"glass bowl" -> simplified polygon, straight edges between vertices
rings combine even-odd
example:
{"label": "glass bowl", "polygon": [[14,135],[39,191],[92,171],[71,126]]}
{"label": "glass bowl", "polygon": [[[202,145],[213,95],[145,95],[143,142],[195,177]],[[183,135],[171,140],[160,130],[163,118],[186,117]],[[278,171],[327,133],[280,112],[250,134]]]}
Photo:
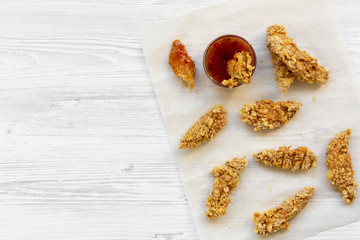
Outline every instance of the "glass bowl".
{"label": "glass bowl", "polygon": [[[209,44],[205,50],[203,58],[203,66],[206,74],[211,81],[215,84],[221,87],[230,88],[222,84],[221,82],[230,78],[229,74],[227,72],[227,62],[232,59],[233,59],[234,53],[244,51],[248,52],[252,58],[252,65],[255,67],[252,73],[252,76],[256,69],[256,56],[255,52],[253,48],[248,41],[241,37],[236,35],[231,34],[227,34],[216,38]],[[234,87],[242,85],[240,84]]]}

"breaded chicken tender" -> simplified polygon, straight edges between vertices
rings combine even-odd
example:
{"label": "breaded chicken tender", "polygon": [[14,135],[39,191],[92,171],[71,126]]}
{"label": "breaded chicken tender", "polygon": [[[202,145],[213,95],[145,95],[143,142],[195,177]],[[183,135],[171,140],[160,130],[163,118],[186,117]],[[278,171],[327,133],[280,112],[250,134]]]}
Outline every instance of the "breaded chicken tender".
{"label": "breaded chicken tender", "polygon": [[207,111],[206,114],[201,117],[185,134],[183,138],[182,138],[178,147],[180,149],[194,148],[198,146],[202,143],[206,142],[213,139],[220,130],[223,129],[227,122],[227,111],[223,108],[222,104],[213,106],[211,110]]}
{"label": "breaded chicken tender", "polygon": [[273,65],[274,65],[274,71],[277,76],[276,80],[278,81],[278,86],[280,89],[282,93],[286,92],[294,81],[295,80],[295,76],[282,61],[278,56],[271,51],[269,50]]}
{"label": "breaded chicken tender", "polygon": [[316,83],[325,84],[328,80],[330,76],[330,71],[325,69],[326,68],[318,64],[317,59],[311,56],[306,52],[299,49],[293,41],[293,39],[288,36],[284,26],[278,25],[277,24],[268,27],[267,32],[267,44],[274,66],[275,74],[278,76],[279,86],[284,93],[290,86],[294,79],[295,74],[299,80],[308,82],[309,83]]}
{"label": "breaded chicken tender", "polygon": [[327,148],[327,156],[325,161],[330,170],[327,173],[327,177],[333,186],[340,191],[343,195],[343,199],[346,204],[350,204],[354,201],[356,197],[356,193],[355,189],[358,185],[355,181],[352,161],[349,151],[348,153],[349,143],[349,139],[352,129],[348,129],[339,133],[332,139]]}
{"label": "breaded chicken tender", "polygon": [[315,169],[318,157],[310,150],[306,147],[302,146],[292,150],[290,150],[291,146],[281,146],[278,150],[270,149],[272,150],[265,149],[261,152],[253,155],[254,159],[259,162],[263,163],[263,164],[268,166],[282,168],[282,169],[294,171],[299,170],[307,170],[313,167]]}
{"label": "breaded chicken tender", "polygon": [[253,215],[253,220],[256,226],[253,232],[262,235],[267,235],[270,233],[274,233],[280,230],[289,230],[289,225],[288,221],[297,215],[307,204],[310,199],[313,195],[315,191],[315,187],[311,186],[305,188],[294,195],[284,200],[281,204],[274,208],[268,210],[262,213],[256,211]]}
{"label": "breaded chicken tender", "polygon": [[227,80],[222,80],[222,84],[226,86],[229,86],[230,89],[236,86],[243,84],[249,84],[251,81],[252,74],[255,67],[255,66],[251,65],[253,64],[253,60],[249,52],[244,51],[235,53],[233,59],[232,59],[228,61],[227,70],[231,78]]}
{"label": "breaded chicken tender", "polygon": [[169,64],[171,65],[176,76],[178,76],[182,78],[182,80],[188,83],[191,91],[193,89],[194,81],[194,77],[196,70],[194,61],[192,61],[191,57],[188,55],[184,45],[182,44],[180,40],[175,40],[173,43],[171,51],[169,57]]}
{"label": "breaded chicken tender", "polygon": [[243,169],[248,163],[246,160],[246,155],[242,158],[233,158],[225,162],[225,165],[214,167],[211,171],[215,178],[213,185],[213,189],[210,194],[207,200],[206,205],[208,208],[206,214],[205,214],[207,218],[212,219],[217,217],[220,215],[226,215],[226,210],[231,200],[229,195],[233,188],[237,186],[240,176],[240,174]]}
{"label": "breaded chicken tender", "polygon": [[266,99],[258,101],[249,104],[245,104],[239,113],[242,115],[241,121],[251,124],[255,126],[254,131],[257,131],[263,129],[273,129],[282,125],[286,123],[301,109],[302,103],[296,101],[292,101],[274,102],[271,100]]}

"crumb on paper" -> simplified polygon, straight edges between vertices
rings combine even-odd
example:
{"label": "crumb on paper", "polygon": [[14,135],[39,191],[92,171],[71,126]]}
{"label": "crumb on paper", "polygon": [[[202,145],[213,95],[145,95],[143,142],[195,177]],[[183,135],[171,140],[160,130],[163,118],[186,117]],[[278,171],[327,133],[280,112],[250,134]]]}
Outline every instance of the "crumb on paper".
{"label": "crumb on paper", "polygon": [[296,101],[292,101],[274,102],[268,99],[257,101],[249,104],[245,104],[240,111],[240,113],[242,116],[241,120],[246,123],[253,124],[251,125],[255,126],[254,131],[257,131],[263,129],[273,129],[282,125],[286,123],[301,109],[302,103]]}
{"label": "crumb on paper", "polygon": [[263,60],[261,58],[260,63],[263,63]]}
{"label": "crumb on paper", "polygon": [[318,64],[317,59],[309,55],[307,52],[300,50],[294,42],[292,38],[288,37],[285,27],[277,24],[267,27],[267,45],[274,67],[275,74],[278,76],[279,86],[281,88],[281,92],[287,91],[294,80],[295,74],[299,80],[308,82],[309,83],[316,83],[325,84],[328,80],[330,76],[330,71],[325,69],[326,68]]}
{"label": "crumb on paper", "polygon": [[175,40],[173,43],[171,51],[169,57],[169,64],[171,65],[176,76],[178,76],[182,78],[184,84],[185,82],[189,84],[190,90],[194,89],[193,88],[194,82],[194,76],[196,71],[194,62],[189,55],[188,55],[184,45],[182,44],[180,40]]}
{"label": "crumb on paper", "polygon": [[356,193],[355,189],[358,185],[355,181],[352,161],[349,151],[348,153],[349,143],[349,139],[352,129],[348,129],[339,133],[332,139],[327,148],[326,159],[325,161],[327,166],[329,167],[329,171],[327,173],[327,177],[333,186],[342,193],[344,202],[348,204],[352,203],[356,198]]}
{"label": "crumb on paper", "polygon": [[226,210],[231,200],[229,196],[233,188],[237,186],[240,176],[240,174],[243,169],[248,163],[246,160],[246,155],[242,158],[233,158],[228,161],[226,161],[224,165],[214,167],[210,172],[214,175],[215,179],[213,185],[213,189],[207,199],[206,206],[208,208],[206,214],[205,214],[207,218],[212,219],[217,217],[220,215],[226,215]]}
{"label": "crumb on paper", "polygon": [[316,97],[315,96],[312,98],[314,102],[316,101]]}
{"label": "crumb on paper", "polygon": [[272,189],[272,188],[270,188],[269,190],[271,193]]}
{"label": "crumb on paper", "polygon": [[241,84],[249,84],[251,81],[252,74],[255,67],[253,65],[253,60],[249,52],[243,51],[235,53],[233,59],[229,60],[228,63],[227,67],[227,71],[231,78],[227,80],[222,80],[222,84],[229,87],[230,89]]}
{"label": "crumb on paper", "polygon": [[315,169],[318,157],[309,149],[307,147],[301,146],[295,149],[291,150],[291,146],[281,146],[278,150],[270,149],[272,150],[265,149],[259,153],[254,153],[253,156],[255,160],[267,166],[281,168],[281,169],[294,171],[299,170],[307,170],[313,167]]}
{"label": "crumb on paper", "polygon": [[254,229],[254,233],[261,235],[267,235],[270,233],[274,233],[280,230],[289,230],[289,225],[288,221],[294,217],[306,206],[310,199],[313,195],[315,191],[315,187],[311,186],[310,187],[306,187],[302,190],[298,192],[294,195],[288,198],[281,203],[276,207],[268,210],[262,213],[256,211],[253,215],[253,220],[257,226]]}
{"label": "crumb on paper", "polygon": [[227,122],[227,112],[223,107],[221,103],[220,105],[216,105],[212,107],[212,109],[206,112],[185,134],[183,138],[182,138],[178,147],[180,149],[194,148],[198,146],[202,143],[206,142],[213,139],[216,136],[217,132],[224,128]]}

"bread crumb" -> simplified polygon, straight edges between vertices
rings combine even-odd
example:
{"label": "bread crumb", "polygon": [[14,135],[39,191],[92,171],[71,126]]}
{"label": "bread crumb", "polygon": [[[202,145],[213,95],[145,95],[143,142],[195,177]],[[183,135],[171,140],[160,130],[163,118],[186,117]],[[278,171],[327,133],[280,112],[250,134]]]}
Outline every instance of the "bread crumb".
{"label": "bread crumb", "polygon": [[260,62],[261,63],[264,61],[261,59]]}
{"label": "bread crumb", "polygon": [[313,99],[314,103],[316,101],[316,97],[314,95]]}

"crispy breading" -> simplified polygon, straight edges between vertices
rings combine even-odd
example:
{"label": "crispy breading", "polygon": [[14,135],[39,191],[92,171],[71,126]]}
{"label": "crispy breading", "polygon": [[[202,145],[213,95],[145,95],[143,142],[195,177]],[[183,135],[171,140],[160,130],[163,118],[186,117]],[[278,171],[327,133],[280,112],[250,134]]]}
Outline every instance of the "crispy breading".
{"label": "crispy breading", "polygon": [[310,199],[313,195],[315,191],[315,187],[311,186],[310,187],[306,187],[292,196],[283,201],[281,204],[274,208],[268,210],[262,213],[256,211],[253,215],[253,220],[256,225],[253,232],[261,235],[267,235],[271,233],[277,232],[279,230],[289,230],[289,225],[288,221],[297,215],[307,204]]}
{"label": "crispy breading", "polygon": [[286,123],[301,109],[302,103],[296,101],[292,101],[274,102],[271,100],[266,99],[258,101],[249,104],[245,104],[239,113],[242,115],[241,121],[251,124],[255,126],[254,131],[257,131],[263,129],[272,129],[280,126]]}
{"label": "crispy breading", "polygon": [[208,208],[206,214],[205,214],[207,218],[212,219],[217,217],[220,215],[226,215],[226,210],[231,200],[229,196],[233,188],[237,186],[240,176],[240,174],[243,169],[248,163],[246,160],[246,155],[242,158],[233,158],[225,162],[225,165],[218,166],[213,168],[210,172],[214,175],[215,179],[213,185],[213,189],[208,197],[206,204]]}
{"label": "crispy breading", "polygon": [[295,76],[287,67],[281,59],[275,54],[271,51],[269,50],[273,65],[274,65],[274,71],[277,76],[276,80],[278,81],[278,86],[281,90],[282,93],[286,92],[290,87],[293,82],[294,82]]}
{"label": "crispy breading", "polygon": [[185,134],[183,138],[182,138],[178,147],[180,149],[194,148],[198,146],[202,143],[211,140],[216,136],[217,132],[224,128],[227,122],[227,111],[223,108],[222,104],[213,106],[211,110],[207,111],[206,114],[201,117]]}
{"label": "crispy breading", "polygon": [[188,55],[184,45],[182,44],[180,40],[175,40],[173,43],[171,51],[169,57],[169,63],[172,67],[175,74],[175,75],[180,77],[186,82],[189,84],[191,90],[193,89],[194,81],[194,77],[196,70],[194,61],[192,61],[191,57]]}
{"label": "crispy breading", "polygon": [[243,84],[249,84],[251,81],[252,74],[255,67],[252,62],[253,62],[253,60],[249,52],[244,51],[235,53],[233,59],[232,59],[228,61],[227,70],[231,78],[227,80],[222,80],[222,84],[229,87],[230,89],[236,86]]}
{"label": "crispy breading", "polygon": [[333,186],[340,191],[343,195],[343,199],[346,204],[350,204],[354,201],[356,197],[356,193],[355,189],[358,185],[355,181],[352,161],[349,151],[348,153],[349,143],[349,139],[352,129],[348,129],[339,133],[332,139],[327,148],[327,156],[325,161],[330,170],[327,173],[327,177]]}
{"label": "crispy breading", "polygon": [[281,146],[278,150],[270,149],[272,150],[265,149],[259,153],[253,155],[254,159],[259,162],[263,163],[263,164],[268,166],[282,168],[282,169],[294,171],[299,170],[307,170],[313,167],[315,169],[318,157],[309,149],[307,147],[301,146],[295,149],[290,150],[291,146]]}
{"label": "crispy breading", "polygon": [[279,81],[279,86],[282,90],[282,92],[286,91],[290,86],[293,79],[293,75],[297,76],[299,80],[308,82],[309,83],[316,83],[325,84],[328,80],[330,76],[330,71],[325,69],[326,68],[318,64],[317,59],[309,55],[307,52],[300,50],[287,33],[284,26],[274,24],[276,25],[269,26],[267,30],[267,46],[271,55],[275,69],[275,73],[278,75]]}

